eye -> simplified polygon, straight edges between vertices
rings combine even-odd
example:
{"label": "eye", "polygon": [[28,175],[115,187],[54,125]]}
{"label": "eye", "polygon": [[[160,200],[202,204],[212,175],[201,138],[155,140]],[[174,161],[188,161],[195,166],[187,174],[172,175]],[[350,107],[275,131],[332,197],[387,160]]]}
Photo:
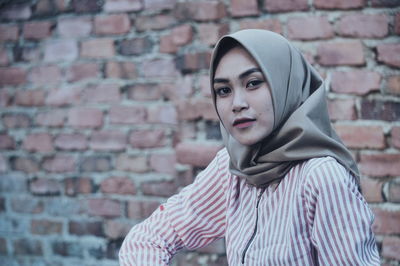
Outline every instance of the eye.
{"label": "eye", "polygon": [[228,87],[223,87],[215,89],[215,91],[216,95],[220,97],[224,97],[228,96],[231,92],[231,89]]}
{"label": "eye", "polygon": [[247,81],[246,88],[253,89],[258,88],[258,86],[264,82],[263,80],[253,79],[254,80],[250,80],[248,83]]}

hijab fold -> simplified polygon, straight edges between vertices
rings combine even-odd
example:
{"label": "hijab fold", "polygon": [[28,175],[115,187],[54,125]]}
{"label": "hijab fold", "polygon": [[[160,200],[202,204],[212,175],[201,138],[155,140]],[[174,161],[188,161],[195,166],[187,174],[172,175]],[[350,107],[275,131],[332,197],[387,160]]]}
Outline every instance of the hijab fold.
{"label": "hijab fold", "polygon": [[[232,174],[245,178],[248,183],[257,187],[265,187],[282,179],[294,165],[308,159],[319,157],[330,156],[334,158],[359,179],[359,172],[351,154],[341,141],[331,126],[326,103],[326,84],[314,68],[307,62],[299,51],[280,35],[269,31],[252,29],[239,31],[233,34],[222,37],[217,44],[213,53],[210,70],[211,88],[212,88],[215,71],[220,57],[228,47],[232,47],[232,42],[237,43],[248,51],[258,64],[268,82],[271,92],[274,111],[274,126],[271,134],[256,144],[249,146],[243,145],[233,138],[221,123],[220,127],[224,143],[230,156],[230,170]],[[216,107],[216,98],[212,89],[213,101]]]}

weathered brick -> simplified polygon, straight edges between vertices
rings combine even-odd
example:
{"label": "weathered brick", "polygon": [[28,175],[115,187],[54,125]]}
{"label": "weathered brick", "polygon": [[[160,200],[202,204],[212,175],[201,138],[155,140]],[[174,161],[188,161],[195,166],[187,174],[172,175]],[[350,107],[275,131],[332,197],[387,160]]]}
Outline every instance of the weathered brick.
{"label": "weathered brick", "polygon": [[11,161],[12,168],[17,171],[21,171],[27,173],[35,173],[39,171],[39,165],[37,161],[33,158],[27,157],[13,157]]}
{"label": "weathered brick", "polygon": [[121,12],[138,11],[142,9],[143,8],[143,4],[141,0],[107,0],[105,1],[104,10],[107,12]]}
{"label": "weathered brick", "polygon": [[389,184],[387,199],[387,200],[391,202],[400,203],[400,183],[395,181],[391,181]]}
{"label": "weathered brick", "polygon": [[100,188],[103,193],[120,194],[126,194],[131,195],[136,194],[136,189],[134,184],[132,180],[126,177],[112,177],[106,179],[101,182],[100,187]]}
{"label": "weathered brick", "polygon": [[115,124],[133,124],[144,123],[147,117],[146,108],[141,106],[113,106],[110,108],[109,115],[109,119],[110,123]]}
{"label": "weathered brick", "polygon": [[65,182],[65,191],[66,195],[70,196],[74,196],[80,194],[89,194],[93,192],[93,187],[92,180],[89,178],[68,178],[64,180]]}
{"label": "weathered brick", "polygon": [[137,37],[139,38],[126,39],[120,42],[119,47],[119,53],[123,55],[139,55],[150,52],[152,49],[152,45],[153,47],[152,41],[147,37]]}
{"label": "weathered brick", "polygon": [[315,0],[314,2],[314,6],[319,9],[349,9],[362,8],[365,4],[365,0],[332,0],[328,1],[324,0]]}
{"label": "weathered brick", "polygon": [[258,15],[259,13],[257,0],[244,1],[236,0],[232,0],[230,4],[230,9],[232,16],[237,17],[245,16]]}
{"label": "weathered brick", "polygon": [[361,103],[361,118],[364,119],[378,120],[391,121],[396,121],[400,119],[400,103],[392,101],[373,100],[363,99]]}
{"label": "weathered brick", "polygon": [[10,105],[11,101],[11,93],[9,91],[2,89],[0,89],[0,106],[2,107],[6,107]]}
{"label": "weathered brick", "polygon": [[92,78],[94,79],[99,78],[100,74],[101,75],[100,71],[100,67],[99,64],[93,63],[78,63],[80,64],[75,64],[71,66],[67,69],[66,76],[68,81],[71,82],[75,82],[87,79],[91,79]]}
{"label": "weathered brick", "polygon": [[40,66],[32,68],[30,72],[29,71],[28,79],[33,85],[42,87],[51,86],[57,85],[61,80],[61,71],[59,67],[54,65],[50,65],[46,66]]}
{"label": "weathered brick", "polygon": [[374,203],[383,202],[383,198],[382,193],[383,182],[368,178],[363,177],[365,178],[361,178],[361,187],[363,195],[367,201],[367,202],[372,203]]}
{"label": "weathered brick", "polygon": [[83,102],[96,103],[112,103],[119,102],[121,97],[120,88],[118,84],[114,83],[107,83],[103,84],[89,85],[83,90],[82,94],[82,98],[81,96]]}
{"label": "weathered brick", "polygon": [[175,102],[176,100],[188,98],[194,93],[194,83],[193,79],[191,75],[186,75],[182,77],[180,77],[173,83],[169,83],[163,82],[158,85],[163,96],[167,99]]}
{"label": "weathered brick", "polygon": [[400,154],[392,153],[393,154],[377,153],[371,154],[361,153],[359,167],[360,165],[361,172],[367,175],[380,177],[389,176],[397,176],[400,172]]}
{"label": "weathered brick", "polygon": [[6,48],[1,48],[0,46],[0,66],[5,66],[9,65],[10,61],[11,61],[7,50]]}
{"label": "weathered brick", "polygon": [[24,149],[29,151],[32,152],[50,152],[54,150],[52,137],[50,134],[46,133],[32,133],[27,136],[24,140],[22,145]]}
{"label": "weathered brick", "polygon": [[48,93],[45,101],[46,105],[55,106],[64,106],[72,104],[77,104],[75,103],[80,102],[80,95],[82,91],[82,87],[68,87],[66,88],[53,89],[48,92]]}
{"label": "weathered brick", "polygon": [[328,66],[348,65],[352,66],[363,65],[365,61],[362,43],[359,41],[349,41],[347,42],[321,43],[317,49],[318,57],[318,61],[321,65]]}
{"label": "weathered brick", "polygon": [[395,34],[400,35],[400,12],[398,13],[396,13],[395,18],[394,33],[397,33]]}
{"label": "weathered brick", "polygon": [[386,147],[385,140],[384,132],[382,127],[378,126],[369,126],[347,125],[335,125],[335,129],[340,137],[348,147],[353,148],[363,148],[382,149]]}
{"label": "weathered brick", "polygon": [[150,10],[156,10],[173,9],[177,1],[175,0],[144,0],[144,8]]}
{"label": "weathered brick", "polygon": [[372,71],[358,70],[353,71],[336,71],[332,73],[332,78],[331,87],[334,92],[343,93],[347,93],[359,95],[363,95],[379,90],[380,87],[381,77],[379,73]]}
{"label": "weathered brick", "polygon": [[385,236],[383,240],[382,247],[382,255],[384,258],[398,260],[396,261],[400,261],[400,239],[399,237],[391,236]]}
{"label": "weathered brick", "polygon": [[116,163],[116,169],[118,170],[132,172],[139,173],[143,173],[149,171],[149,167],[147,158],[148,157],[144,156],[143,156],[122,154],[118,156]]}
{"label": "weathered brick", "polygon": [[142,190],[143,194],[147,195],[160,196],[165,197],[169,197],[176,193],[178,188],[174,181],[162,181],[160,182],[155,182],[143,183],[142,186]]}
{"label": "weathered brick", "polygon": [[81,221],[70,221],[68,225],[68,230],[70,234],[75,235],[81,236],[86,235],[100,236],[104,236],[102,222],[98,221],[83,221],[79,220]]}
{"label": "weathered brick", "polygon": [[391,143],[393,147],[400,148],[400,127],[398,126],[394,126],[391,131],[390,133],[391,137]]}
{"label": "weathered brick", "polygon": [[218,40],[224,35],[228,34],[229,30],[229,25],[227,24],[218,24],[202,23],[198,25],[198,32],[199,40],[203,43],[204,43],[208,45],[215,45]]}
{"label": "weathered brick", "polygon": [[379,234],[398,234],[400,231],[400,223],[398,222],[400,219],[400,211],[382,209],[377,207],[373,207],[372,210],[375,216],[375,220],[372,226],[374,233]]}
{"label": "weathered brick", "polygon": [[26,39],[38,40],[50,37],[51,33],[52,23],[49,21],[39,21],[37,22],[31,22],[24,24],[23,29],[23,37]]}
{"label": "weathered brick", "polygon": [[288,31],[288,37],[292,39],[304,40],[327,39],[332,38],[334,35],[333,29],[331,25],[326,17],[319,17],[315,16],[313,17],[300,17],[290,18],[287,23]]}
{"label": "weathered brick", "polygon": [[175,78],[177,75],[177,70],[176,70],[174,61],[171,59],[149,59],[151,60],[147,60],[142,63],[142,72],[144,77],[149,78]]}
{"label": "weathered brick", "polygon": [[45,91],[41,89],[37,89],[39,90],[18,90],[15,95],[15,103],[16,105],[27,106],[43,106],[45,102]]}
{"label": "weathered brick", "polygon": [[0,11],[0,16],[4,21],[4,19],[8,19],[12,21],[19,20],[25,20],[30,18],[32,14],[31,5],[29,4],[24,4],[20,3],[20,4],[13,5],[9,5],[5,7],[3,7]]}
{"label": "weathered brick", "polygon": [[377,45],[378,61],[393,67],[400,67],[400,44],[396,43],[387,43],[383,44]]}
{"label": "weathered brick", "polygon": [[1,135],[0,133],[0,148],[1,150],[10,149],[14,149],[15,147],[15,142],[14,138],[6,133],[2,133]]}
{"label": "weathered brick", "polygon": [[94,128],[101,127],[103,124],[103,113],[100,109],[87,107],[78,107],[71,109],[68,114],[68,124],[73,127],[84,128]]}
{"label": "weathered brick", "polygon": [[56,154],[55,156],[46,158],[43,161],[42,168],[47,171],[50,172],[59,173],[68,172],[72,172],[75,170],[76,162],[73,156],[72,155],[60,154]]}
{"label": "weathered brick", "polygon": [[78,58],[78,45],[76,41],[71,39],[66,39],[64,40],[53,40],[49,41],[44,44],[44,61],[47,62],[73,61]]}
{"label": "weathered brick", "polygon": [[167,154],[158,153],[154,154],[151,154],[150,159],[150,165],[153,170],[157,172],[169,174],[175,174],[176,170],[175,168],[176,160],[176,155],[174,154]]}
{"label": "weathered brick", "polygon": [[192,29],[190,25],[183,25],[175,27],[169,34],[168,34],[161,37],[160,42],[160,52],[165,53],[173,53],[177,52],[179,47],[188,44],[192,39],[193,34]]}
{"label": "weathered brick", "polygon": [[36,195],[59,195],[61,191],[61,186],[58,180],[47,178],[38,178],[30,182],[30,192]]}
{"label": "weathered brick", "polygon": [[121,216],[122,212],[122,206],[120,201],[114,200],[106,198],[98,198],[94,199],[89,199],[87,200],[88,206],[88,211],[89,215],[94,216],[99,216],[107,218],[117,217]]}
{"label": "weathered brick", "polygon": [[16,255],[31,255],[42,256],[43,254],[43,249],[41,241],[34,239],[25,238],[21,239],[13,240],[13,244],[14,252]]}
{"label": "weathered brick", "polygon": [[105,234],[107,238],[112,239],[124,238],[132,227],[132,223],[130,222],[121,221],[113,220],[109,220],[105,222],[104,228]]}
{"label": "weathered brick", "polygon": [[19,113],[6,113],[8,114],[4,114],[2,118],[3,126],[4,124],[5,128],[26,128],[30,126],[31,125],[31,121],[28,115],[27,114]]}
{"label": "weathered brick", "polygon": [[294,11],[307,10],[309,9],[307,0],[264,0],[264,6],[266,11],[271,12],[283,12]]}
{"label": "weathered brick", "polygon": [[193,98],[195,99],[184,100],[180,100],[177,104],[178,114],[179,120],[195,120],[201,118],[208,120],[218,120],[218,117],[211,99],[203,98]]}
{"label": "weathered brick", "polygon": [[126,134],[122,132],[114,130],[109,130],[105,131],[93,132],[90,139],[89,145],[91,149],[98,151],[122,151],[125,149],[127,140]]}
{"label": "weathered brick", "polygon": [[0,179],[0,192],[5,193],[12,193],[17,192],[20,194],[26,194],[27,190],[27,179],[26,175],[14,174],[12,174],[8,173],[7,175],[3,175]]}
{"label": "weathered brick", "polygon": [[105,73],[107,78],[112,78],[129,79],[133,79],[137,78],[137,69],[135,63],[131,62],[123,62],[113,61],[111,62],[107,62],[106,67]]}
{"label": "weathered brick", "polygon": [[54,140],[54,146],[59,149],[64,150],[83,150],[87,149],[88,146],[86,136],[82,134],[78,133],[64,133],[57,135]]}
{"label": "weathered brick", "polygon": [[58,240],[51,243],[52,252],[57,255],[65,257],[71,257],[82,258],[84,249],[80,243],[81,242],[77,242],[65,241]]}
{"label": "weathered brick", "polygon": [[93,26],[92,23],[91,18],[87,17],[77,17],[75,16],[71,18],[62,18],[58,20],[57,27],[58,32],[61,37],[72,38],[76,38],[89,36],[92,31]]}
{"label": "weathered brick", "polygon": [[176,24],[177,23],[177,19],[173,16],[164,14],[159,14],[161,15],[156,15],[140,16],[135,19],[135,28],[139,31],[155,30],[159,30],[167,28]]}
{"label": "weathered brick", "polygon": [[7,67],[4,67],[0,68],[0,86],[7,85],[20,85],[26,83],[26,70],[23,69],[19,67],[13,67],[5,68]]}
{"label": "weathered brick", "polygon": [[45,201],[45,212],[46,214],[51,216],[52,217],[59,217],[68,218],[68,219],[74,216],[81,216],[83,215],[85,211],[85,207],[83,203],[84,200],[80,200],[75,198],[57,197],[47,197]]}
{"label": "weathered brick", "polygon": [[187,164],[198,167],[205,167],[210,163],[217,153],[222,147],[220,144],[207,144],[199,142],[188,141],[180,143],[176,146],[176,151],[177,161],[183,164]]}
{"label": "weathered brick", "polygon": [[148,120],[146,120],[150,123],[154,123],[159,124],[157,123],[165,124],[174,125],[178,124],[177,113],[176,109],[174,106],[170,105],[162,105],[158,106],[153,106],[148,109]]}
{"label": "weathered brick", "polygon": [[0,254],[3,255],[7,255],[8,251],[6,239],[4,238],[0,238]]}
{"label": "weathered brick", "polygon": [[94,22],[94,30],[95,34],[100,35],[114,35],[123,34],[129,32],[131,25],[129,17],[127,14],[113,14],[111,15],[104,15],[96,16]]}
{"label": "weathered brick", "polygon": [[18,34],[18,27],[17,25],[1,24],[0,25],[0,41],[14,41],[18,40],[19,35]]}
{"label": "weathered brick", "polygon": [[400,75],[396,76],[390,76],[388,77],[387,86],[388,89],[386,91],[389,93],[393,94],[400,95]]}
{"label": "weathered brick", "polygon": [[156,208],[160,206],[160,202],[156,200],[149,200],[147,199],[146,201],[138,200],[132,200],[128,202],[128,218],[133,219],[142,219],[146,218],[151,215]]}
{"label": "weathered brick", "polygon": [[178,3],[175,8],[176,16],[180,19],[193,19],[199,21],[210,21],[220,19],[226,17],[226,9],[223,3],[212,0],[207,1],[195,1]]}
{"label": "weathered brick", "polygon": [[72,0],[72,5],[75,12],[79,13],[92,12],[96,12],[100,11],[104,2],[103,1],[89,0]]}
{"label": "weathered brick", "polygon": [[380,38],[384,37],[388,35],[388,17],[384,14],[353,14],[349,15],[342,16],[337,24],[338,33],[343,36],[349,37],[364,38]]}
{"label": "weathered brick", "polygon": [[16,52],[19,50],[16,48],[14,48],[14,60],[20,60],[20,61],[36,63],[40,62],[42,58],[42,53],[39,45],[34,43],[25,43],[21,48],[21,52]]}
{"label": "weathered brick", "polygon": [[44,220],[46,219],[36,220],[36,219],[31,221],[31,233],[35,235],[49,235],[56,234],[60,235],[62,232],[63,223],[58,221]]}
{"label": "weathered brick", "polygon": [[196,71],[203,69],[208,69],[210,62],[211,58],[211,54],[207,52],[199,52],[197,53],[189,53],[178,56],[176,60],[176,65],[178,69],[184,73],[186,73]]}
{"label": "weathered brick", "polygon": [[128,99],[130,99],[140,101],[150,101],[162,99],[162,93],[158,85],[156,84],[136,84],[138,85],[130,86],[128,88]]}
{"label": "weathered brick", "polygon": [[114,40],[112,39],[105,38],[103,39],[95,39],[84,41],[81,44],[81,51],[80,56],[86,58],[93,58],[97,59],[106,58],[110,58],[114,56],[115,54]]}
{"label": "weathered brick", "polygon": [[11,201],[11,207],[13,211],[19,213],[34,214],[38,214],[43,212],[44,208],[43,201],[37,198],[25,195],[18,195],[14,197],[13,197]]}
{"label": "weathered brick", "polygon": [[396,0],[371,0],[371,5],[374,7],[398,7],[399,5],[398,1]]}
{"label": "weathered brick", "polygon": [[112,166],[111,164],[110,157],[108,156],[88,156],[81,159],[81,161],[80,170],[84,172],[105,172],[111,170]]}
{"label": "weathered brick", "polygon": [[6,160],[3,155],[0,155],[0,173],[4,173],[8,171],[8,165],[6,161]]}
{"label": "weathered brick", "polygon": [[167,141],[166,137],[166,133],[165,130],[161,129],[156,129],[152,130],[135,130],[130,133],[129,138],[129,143],[135,148],[150,148],[161,147],[165,146]]}

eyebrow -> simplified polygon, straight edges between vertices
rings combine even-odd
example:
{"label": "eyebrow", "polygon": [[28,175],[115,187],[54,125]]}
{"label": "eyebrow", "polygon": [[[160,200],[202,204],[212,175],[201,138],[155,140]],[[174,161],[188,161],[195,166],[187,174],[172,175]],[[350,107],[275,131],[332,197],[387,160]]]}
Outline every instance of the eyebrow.
{"label": "eyebrow", "polygon": [[[256,68],[252,68],[247,70],[239,75],[239,79],[242,79],[251,74],[255,72],[262,72],[259,68],[255,67]],[[214,81],[214,83],[228,83],[229,81],[228,79],[222,78],[215,78]]]}

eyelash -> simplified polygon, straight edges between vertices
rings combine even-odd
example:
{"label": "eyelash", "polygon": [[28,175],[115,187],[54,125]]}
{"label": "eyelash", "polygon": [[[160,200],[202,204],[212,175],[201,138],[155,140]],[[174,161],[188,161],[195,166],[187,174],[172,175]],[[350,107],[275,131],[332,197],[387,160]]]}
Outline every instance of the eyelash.
{"label": "eyelash", "polygon": [[[223,87],[215,89],[215,94],[219,97],[224,97],[228,96],[231,92],[231,88],[227,87]],[[259,88],[257,87],[265,81],[261,80],[255,79],[256,80],[252,80],[248,82],[247,81],[246,88],[250,89],[254,89]],[[228,90],[228,92],[224,92],[224,90]]]}

